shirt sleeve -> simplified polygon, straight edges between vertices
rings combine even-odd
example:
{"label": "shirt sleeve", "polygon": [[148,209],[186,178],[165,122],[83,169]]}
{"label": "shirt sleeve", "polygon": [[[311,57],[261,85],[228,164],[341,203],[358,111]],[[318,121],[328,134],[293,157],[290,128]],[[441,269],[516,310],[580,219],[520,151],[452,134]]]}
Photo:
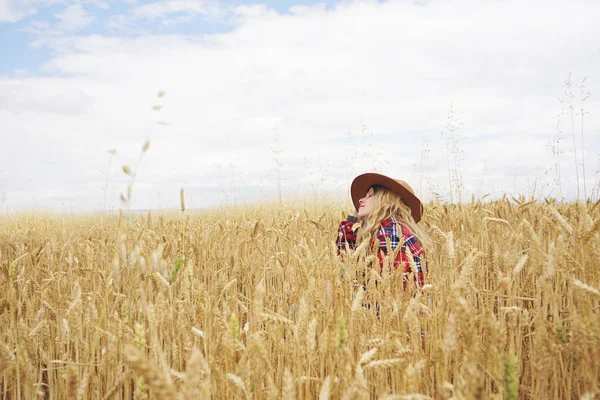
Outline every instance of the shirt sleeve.
{"label": "shirt sleeve", "polygon": [[356,246],[356,233],[353,229],[355,223],[351,221],[342,221],[339,226],[336,240],[336,244],[338,251],[338,255],[347,248],[350,250],[355,250]]}
{"label": "shirt sleeve", "polygon": [[[424,284],[424,274],[422,264],[422,259],[424,256],[424,250],[421,244],[411,231],[403,225],[404,243],[402,250],[403,256],[405,258],[404,265],[404,273],[414,272],[415,276],[415,282],[420,289]],[[417,271],[412,271],[412,267],[408,255],[409,251],[412,254],[413,260],[416,267]],[[406,279],[403,282],[405,290],[408,283]]]}
{"label": "shirt sleeve", "polygon": [[[400,251],[398,251],[394,261],[394,268],[398,269],[401,265],[404,273],[403,286],[406,291],[408,283],[407,274],[411,272],[415,273],[415,280],[418,287],[424,286],[424,276],[421,259],[424,255],[424,251],[420,243],[408,228],[401,224],[393,222],[384,221],[378,234],[379,244],[379,248],[378,255],[381,267],[383,267],[383,259],[388,253],[388,241],[390,251],[395,251],[401,242],[402,244]],[[408,257],[407,247],[412,255],[417,271],[412,271],[411,263]]]}

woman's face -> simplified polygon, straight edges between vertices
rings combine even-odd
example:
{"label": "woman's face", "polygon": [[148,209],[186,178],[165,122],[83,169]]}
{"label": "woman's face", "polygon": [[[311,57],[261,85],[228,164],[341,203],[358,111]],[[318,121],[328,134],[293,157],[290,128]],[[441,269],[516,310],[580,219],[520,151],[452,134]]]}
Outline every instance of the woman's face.
{"label": "woman's face", "polygon": [[366,219],[366,218],[371,212],[373,207],[374,193],[374,189],[371,187],[363,198],[360,199],[359,202],[358,217],[361,221]]}

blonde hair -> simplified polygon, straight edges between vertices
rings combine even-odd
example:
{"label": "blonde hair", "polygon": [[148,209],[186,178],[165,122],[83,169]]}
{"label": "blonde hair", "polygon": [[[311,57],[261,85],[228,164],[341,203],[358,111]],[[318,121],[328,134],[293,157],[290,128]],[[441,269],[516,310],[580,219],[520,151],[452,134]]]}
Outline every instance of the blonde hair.
{"label": "blonde hair", "polygon": [[[399,196],[387,188],[382,186],[377,185],[372,187],[374,192],[372,203],[372,210],[362,223],[357,236],[357,244],[362,244],[365,240],[370,243],[377,238],[377,234],[381,228],[381,222],[390,217],[394,217],[396,221],[408,227],[417,239],[423,245],[429,245],[429,240],[427,234],[417,224],[412,216],[411,210],[402,200]],[[370,248],[367,244],[366,249]],[[401,246],[405,243],[400,243]]]}

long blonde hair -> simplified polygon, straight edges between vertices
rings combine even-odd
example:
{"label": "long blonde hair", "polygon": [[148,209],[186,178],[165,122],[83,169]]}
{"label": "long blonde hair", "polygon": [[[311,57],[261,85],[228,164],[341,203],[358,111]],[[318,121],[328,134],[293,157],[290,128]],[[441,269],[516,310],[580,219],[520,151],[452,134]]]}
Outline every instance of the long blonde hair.
{"label": "long blonde hair", "polygon": [[[377,238],[377,234],[381,227],[381,222],[389,217],[393,217],[400,223],[407,226],[421,244],[423,246],[428,246],[429,239],[426,233],[417,224],[412,216],[411,210],[402,200],[398,195],[385,187],[377,185],[372,187],[374,192],[372,202],[372,210],[362,223],[357,235],[357,244],[361,244],[366,240],[370,243]],[[366,250],[370,247],[366,245]]]}

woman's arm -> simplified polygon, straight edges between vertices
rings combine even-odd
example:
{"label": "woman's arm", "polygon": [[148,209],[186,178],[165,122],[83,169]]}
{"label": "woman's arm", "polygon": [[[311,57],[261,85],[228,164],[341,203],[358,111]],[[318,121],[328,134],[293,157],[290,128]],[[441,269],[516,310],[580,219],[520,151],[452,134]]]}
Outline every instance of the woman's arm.
{"label": "woman's arm", "polygon": [[[403,285],[404,289],[407,289],[408,282],[406,275],[411,272],[415,273],[415,280],[418,287],[424,286],[424,276],[421,259],[424,255],[424,251],[419,241],[408,228],[401,224],[391,220],[384,220],[378,235],[379,243],[379,247],[378,256],[380,261],[380,265],[383,269],[383,259],[388,253],[388,246],[391,251],[396,251],[397,247],[402,243],[400,251],[397,252],[394,262],[394,268],[397,269],[402,265],[402,269],[404,274]],[[412,271],[414,265],[416,271]],[[412,255],[412,260],[408,259]]]}
{"label": "woman's arm", "polygon": [[[404,267],[404,272],[407,273],[413,272],[415,276],[415,282],[418,288],[423,288],[425,279],[423,271],[422,262],[421,260],[424,256],[424,250],[421,245],[421,244],[411,231],[402,224],[402,229],[404,241],[404,245],[402,247],[402,251]],[[407,288],[408,282],[406,278],[403,283],[404,288]],[[408,258],[412,256],[412,260]]]}
{"label": "woman's arm", "polygon": [[356,234],[355,229],[353,229],[356,222],[356,218],[350,214],[346,220],[341,222],[338,228],[338,232],[336,240],[336,244],[338,251],[338,256],[342,251],[349,250],[355,250],[356,246]]}

